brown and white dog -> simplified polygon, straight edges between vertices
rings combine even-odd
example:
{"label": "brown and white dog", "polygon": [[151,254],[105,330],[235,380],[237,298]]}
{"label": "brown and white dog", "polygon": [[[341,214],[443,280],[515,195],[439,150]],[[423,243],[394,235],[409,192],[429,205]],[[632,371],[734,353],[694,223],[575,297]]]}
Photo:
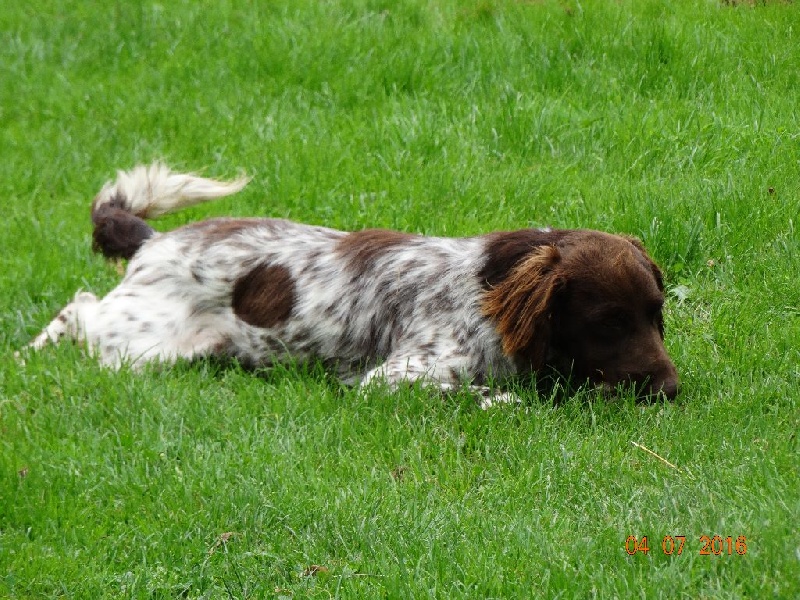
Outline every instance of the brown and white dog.
{"label": "brown and white dog", "polygon": [[158,163],[124,172],[103,187],[93,202],[94,247],[106,256],[130,259],[123,281],[102,300],[81,291],[30,345],[37,349],[65,338],[84,342],[103,364],[114,367],[208,356],[232,357],[247,365],[268,366],[281,361],[320,360],[335,370],[345,382],[365,384],[380,379],[392,386],[417,380],[448,390],[467,385],[482,397],[492,398],[487,382],[552,369],[609,390],[632,383],[642,397],[661,394],[671,399],[678,393],[678,375],[663,345],[663,286],[661,273],[638,240],[590,230],[524,230],[453,239],[373,229],[350,233],[277,219],[211,219],[164,233],[155,232],[143,219],[239,191],[247,181],[222,182],[172,171]]}

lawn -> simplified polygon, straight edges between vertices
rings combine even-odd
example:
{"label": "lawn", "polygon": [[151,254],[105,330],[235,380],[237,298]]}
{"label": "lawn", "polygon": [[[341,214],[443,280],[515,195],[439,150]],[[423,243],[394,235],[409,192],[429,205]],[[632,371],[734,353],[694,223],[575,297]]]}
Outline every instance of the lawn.
{"label": "lawn", "polygon": [[[800,56],[800,9],[790,2],[506,0],[323,0],[126,2],[28,1],[0,5],[0,598],[632,598],[800,598]],[[215,215],[277,216],[346,229],[384,227],[454,237],[532,226],[586,227],[639,236],[665,272],[667,345],[682,378],[678,400],[640,406],[627,397],[608,400],[584,389],[561,403],[524,389],[524,404],[481,411],[466,394],[443,400],[421,389],[361,394],[341,386],[317,365],[295,365],[260,374],[208,362],[112,374],[69,344],[34,355],[22,366],[13,357],[80,288],[103,294],[119,280],[117,267],[92,254],[89,203],[114,170],[153,160],[223,178],[245,172],[254,179],[240,195],[155,221],[160,230]]]}

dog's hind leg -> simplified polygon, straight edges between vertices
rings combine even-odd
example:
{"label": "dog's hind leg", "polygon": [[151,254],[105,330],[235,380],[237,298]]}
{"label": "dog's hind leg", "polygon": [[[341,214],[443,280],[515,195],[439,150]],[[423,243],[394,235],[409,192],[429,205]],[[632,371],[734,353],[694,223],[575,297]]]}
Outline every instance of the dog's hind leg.
{"label": "dog's hind leg", "polygon": [[89,315],[98,304],[98,299],[94,294],[79,291],[74,298],[50,323],[33,341],[28,344],[28,348],[38,350],[49,344],[58,344],[65,338],[74,341],[81,341]]}

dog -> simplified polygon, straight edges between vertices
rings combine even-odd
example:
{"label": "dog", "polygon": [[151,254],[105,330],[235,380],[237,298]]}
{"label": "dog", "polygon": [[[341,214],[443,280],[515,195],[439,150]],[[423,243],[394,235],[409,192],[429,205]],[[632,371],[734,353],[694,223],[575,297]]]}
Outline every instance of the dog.
{"label": "dog", "polygon": [[105,184],[92,203],[93,247],[107,257],[129,260],[122,282],[102,299],[81,291],[30,344],[34,350],[67,339],[84,343],[103,365],[115,368],[206,357],[229,357],[251,367],[267,367],[282,362],[320,360],[346,383],[365,386],[378,379],[393,387],[418,381],[445,391],[467,387],[485,401],[505,397],[489,385],[493,382],[549,371],[614,392],[619,386],[634,386],[639,397],[676,397],[679,384],[677,371],[665,348],[663,319],[664,289],[661,272],[637,239],[592,230],[527,229],[459,238],[432,237],[379,229],[348,232],[272,218],[217,218],[191,224],[160,234],[144,220],[240,191],[248,181],[243,178],[228,182],[173,172],[161,163],[118,172],[117,180]]}

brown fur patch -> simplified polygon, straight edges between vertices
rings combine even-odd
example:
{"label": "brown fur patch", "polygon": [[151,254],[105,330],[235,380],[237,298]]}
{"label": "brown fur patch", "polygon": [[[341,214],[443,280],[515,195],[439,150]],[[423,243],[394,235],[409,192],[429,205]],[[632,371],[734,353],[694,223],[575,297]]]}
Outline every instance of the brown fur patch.
{"label": "brown fur patch", "polygon": [[554,296],[562,282],[557,276],[557,266],[561,255],[556,247],[547,245],[528,251],[528,256],[520,260],[502,280],[484,292],[482,306],[483,314],[493,320],[502,340],[503,350],[507,355],[523,357],[535,369],[541,368],[545,362],[550,334],[549,316]]}
{"label": "brown fur patch", "polygon": [[353,232],[346,235],[336,244],[336,252],[349,261],[349,267],[359,272],[369,269],[380,256],[390,251],[395,247],[406,243],[418,237],[407,233],[381,229],[368,229],[363,231]]}
{"label": "brown fur patch", "polygon": [[491,288],[507,277],[518,263],[542,246],[555,245],[568,234],[569,230],[554,230],[550,231],[534,229],[485,234],[487,259],[479,274],[480,279],[485,288]]}
{"label": "brown fur patch", "polygon": [[271,219],[251,218],[214,218],[184,226],[180,229],[201,232],[205,239],[211,244],[217,243],[249,229],[260,227],[274,227],[279,221]]}
{"label": "brown fur patch", "polygon": [[295,303],[296,292],[294,280],[286,267],[279,265],[272,266],[263,264],[256,267],[235,282],[232,297],[232,307],[238,318],[251,325],[264,328],[270,328],[287,320],[290,316]]}

